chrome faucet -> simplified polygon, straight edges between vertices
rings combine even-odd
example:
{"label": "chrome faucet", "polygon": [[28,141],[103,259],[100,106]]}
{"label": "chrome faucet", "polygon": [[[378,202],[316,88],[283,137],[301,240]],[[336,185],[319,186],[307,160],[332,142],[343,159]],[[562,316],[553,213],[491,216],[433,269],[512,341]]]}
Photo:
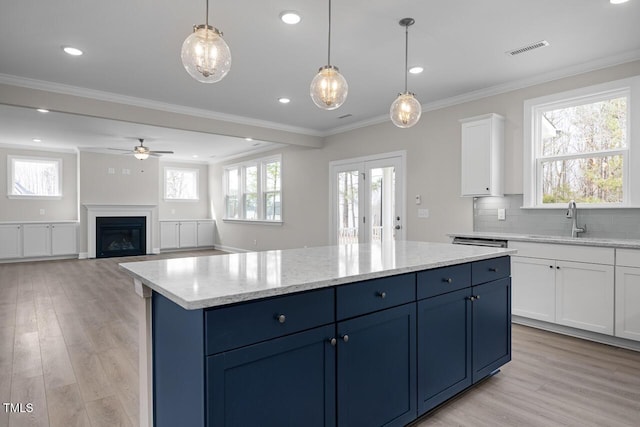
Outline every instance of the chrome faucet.
{"label": "chrome faucet", "polygon": [[583,225],[581,228],[577,226],[577,206],[574,200],[571,200],[569,203],[567,212],[566,213],[566,218],[572,219],[571,237],[578,237],[578,233],[582,233],[586,232],[586,225]]}

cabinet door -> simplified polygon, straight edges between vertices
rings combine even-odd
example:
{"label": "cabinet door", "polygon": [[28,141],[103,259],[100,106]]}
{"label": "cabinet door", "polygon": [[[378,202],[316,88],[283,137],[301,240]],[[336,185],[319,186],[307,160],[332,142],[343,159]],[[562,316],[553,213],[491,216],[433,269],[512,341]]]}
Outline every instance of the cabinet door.
{"label": "cabinet door", "polygon": [[511,360],[511,278],[505,278],[481,285],[472,287],[472,344],[473,354],[472,358],[473,372],[473,384],[485,377],[498,368]]}
{"label": "cabinet door", "polygon": [[613,335],[614,313],[614,266],[563,261],[557,261],[556,278],[556,322],[563,325],[606,334]]}
{"label": "cabinet door", "polygon": [[174,221],[161,221],[160,224],[160,231],[161,249],[167,249],[178,248],[178,231],[179,223]]}
{"label": "cabinet door", "polygon": [[179,247],[182,248],[197,247],[197,221],[185,221],[179,223]]}
{"label": "cabinet door", "polygon": [[0,225],[0,247],[0,258],[16,258],[22,256],[22,226],[17,224],[11,225]]}
{"label": "cabinet door", "polygon": [[337,392],[338,410],[338,425],[354,427],[387,426],[403,426],[416,419],[416,367],[415,302],[338,323]]}
{"label": "cabinet door", "polygon": [[472,288],[468,288],[427,299],[418,302],[417,324],[418,336],[417,340],[418,352],[418,417],[471,385],[471,303],[469,299]]}
{"label": "cabinet door", "polygon": [[77,228],[76,224],[51,224],[51,255],[68,255],[77,253],[77,247],[76,232]]}
{"label": "cabinet door", "polygon": [[491,194],[491,123],[489,119],[462,124],[462,195],[487,195]]}
{"label": "cabinet door", "polygon": [[210,247],[214,246],[215,242],[215,223],[210,221],[204,222],[197,222],[197,247]]}
{"label": "cabinet door", "polygon": [[616,267],[615,274],[615,336],[640,341],[640,268],[622,267]]}
{"label": "cabinet door", "polygon": [[208,427],[235,426],[312,426],[322,427],[335,425],[335,348],[330,343],[336,328],[330,325],[207,357],[207,423]]}
{"label": "cabinet door", "polygon": [[47,256],[51,255],[50,236],[51,238],[50,228],[50,224],[25,224],[23,227],[23,252],[25,257]]}
{"label": "cabinet door", "polygon": [[550,322],[555,322],[555,303],[556,295],[555,282],[556,260],[531,258],[512,256],[511,261],[512,285],[512,309],[514,315]]}

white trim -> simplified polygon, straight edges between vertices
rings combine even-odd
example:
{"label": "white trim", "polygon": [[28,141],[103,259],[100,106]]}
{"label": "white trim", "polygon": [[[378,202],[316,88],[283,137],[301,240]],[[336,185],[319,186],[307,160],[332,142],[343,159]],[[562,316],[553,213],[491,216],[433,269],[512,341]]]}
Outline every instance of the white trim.
{"label": "white trim", "polygon": [[14,144],[4,143],[0,143],[0,148],[15,149],[22,151],[30,151],[49,152],[58,153],[73,154],[77,154],[79,150],[76,148],[69,148],[55,147],[47,146],[47,147],[27,145]]}
{"label": "white trim", "polygon": [[[200,168],[173,167],[175,166],[163,166],[163,200],[166,202],[200,202],[200,195],[199,193],[200,189]],[[170,170],[181,172],[195,172],[195,198],[167,198],[167,171]]]}
{"label": "white trim", "polygon": [[[536,182],[539,178],[536,172],[538,161],[536,154],[536,145],[534,140],[535,128],[541,125],[537,119],[539,110],[545,110],[553,106],[573,105],[578,101],[598,100],[616,95],[627,96],[628,101],[627,134],[627,148],[618,151],[624,151],[623,186],[623,202],[615,204],[581,204],[586,208],[606,208],[615,209],[636,206],[640,205],[640,188],[633,188],[631,183],[635,183],[634,176],[640,175],[640,107],[640,76],[636,76],[547,95],[524,101],[523,115],[523,209],[544,208],[538,200],[543,196],[537,194],[539,186]],[[549,208],[558,208],[562,204],[554,204]]]}
{"label": "white trim", "polygon": [[[63,198],[63,177],[64,171],[63,158],[57,158],[40,156],[18,155],[9,154],[7,157],[7,197],[10,199],[45,200],[59,200]],[[22,160],[43,163],[56,163],[58,177],[58,194],[52,195],[35,195],[13,194],[14,181],[14,166],[15,160]]]}
{"label": "white trim", "polygon": [[216,244],[215,246],[214,244],[214,249],[226,252],[233,253],[244,253],[253,252],[253,251],[241,248],[232,247],[230,246],[220,245]]}
{"label": "white trim", "polygon": [[[477,90],[431,102],[422,104],[422,113],[441,109],[525,88],[564,78],[570,77],[630,62],[640,59],[640,50],[634,50],[625,53],[545,73],[539,74],[533,77],[522,79]],[[353,130],[390,121],[390,115],[386,114],[327,130],[321,136],[325,137],[343,133]]]}
{"label": "white trim", "polygon": [[152,249],[154,220],[154,212],[157,208],[157,205],[116,205],[94,204],[85,204],[87,211],[87,253],[88,258],[96,258],[96,217],[102,217],[125,216],[144,216],[146,219],[146,254],[151,254],[156,252],[157,248]]}
{"label": "white trim", "polygon": [[0,74],[0,84],[4,84],[31,89],[42,90],[50,92],[127,105],[174,113],[250,126],[320,137],[324,136],[322,132],[312,129],[294,126],[263,120],[256,119],[208,110],[163,102],[103,91],[39,80],[4,74]]}
{"label": "white trim", "polygon": [[251,224],[258,225],[265,225],[282,226],[284,222],[282,221],[261,220],[241,219],[232,218],[226,219],[223,218],[222,221],[225,223]]}

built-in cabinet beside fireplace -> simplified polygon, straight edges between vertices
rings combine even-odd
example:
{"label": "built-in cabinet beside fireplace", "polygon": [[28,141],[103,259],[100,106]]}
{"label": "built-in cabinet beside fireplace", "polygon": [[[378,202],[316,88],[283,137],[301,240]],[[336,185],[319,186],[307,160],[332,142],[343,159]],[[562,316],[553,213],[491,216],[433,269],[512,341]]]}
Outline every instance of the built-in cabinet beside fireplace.
{"label": "built-in cabinet beside fireplace", "polygon": [[160,220],[160,246],[162,251],[190,248],[194,248],[213,247],[215,242],[215,220]]}
{"label": "built-in cabinet beside fireplace", "polygon": [[29,259],[51,257],[75,257],[78,253],[77,237],[78,221],[62,221],[60,222],[36,222],[4,223],[0,224],[0,259],[18,259],[25,258]]}

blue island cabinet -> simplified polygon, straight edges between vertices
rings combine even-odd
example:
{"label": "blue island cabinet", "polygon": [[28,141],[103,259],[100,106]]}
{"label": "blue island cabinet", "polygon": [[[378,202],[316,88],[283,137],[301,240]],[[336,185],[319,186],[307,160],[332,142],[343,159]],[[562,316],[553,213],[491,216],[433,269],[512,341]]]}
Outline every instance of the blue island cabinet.
{"label": "blue island cabinet", "polygon": [[418,273],[417,284],[418,310],[418,414],[422,415],[487,376],[506,363],[511,360],[511,321],[510,262],[509,256],[460,265],[441,268]]}
{"label": "blue island cabinet", "polygon": [[400,427],[411,423],[419,416],[485,377],[511,358],[509,256],[417,272],[402,274],[205,309],[185,310],[158,293],[152,293],[154,423],[155,427],[304,426],[373,427],[377,426]]}

